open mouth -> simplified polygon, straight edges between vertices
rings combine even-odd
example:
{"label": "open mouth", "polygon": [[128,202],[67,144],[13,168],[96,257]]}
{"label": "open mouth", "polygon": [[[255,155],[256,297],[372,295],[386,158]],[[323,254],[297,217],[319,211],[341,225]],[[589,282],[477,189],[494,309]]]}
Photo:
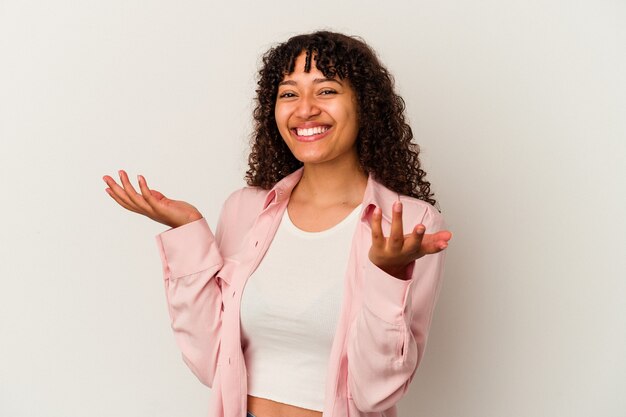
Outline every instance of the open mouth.
{"label": "open mouth", "polygon": [[294,133],[298,140],[305,141],[312,141],[320,139],[325,136],[325,135],[331,128],[331,126],[323,125],[325,126],[317,126],[309,128],[294,128],[290,130]]}

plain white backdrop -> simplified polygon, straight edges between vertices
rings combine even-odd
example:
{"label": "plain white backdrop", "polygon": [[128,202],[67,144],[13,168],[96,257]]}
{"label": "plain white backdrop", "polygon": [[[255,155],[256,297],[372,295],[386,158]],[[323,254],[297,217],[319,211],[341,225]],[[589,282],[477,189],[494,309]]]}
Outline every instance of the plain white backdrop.
{"label": "plain white backdrop", "polygon": [[624,417],[626,410],[626,267],[625,259],[626,213],[626,5],[623,1],[503,0],[252,2],[87,0],[61,1],[0,0],[0,280],[0,417],[205,417],[210,393],[184,366],[171,334],[154,236],[167,228],[119,208],[104,191],[102,176],[125,168],[133,178],[142,173],[154,189],[197,205],[213,226],[225,196],[243,184],[256,73],[261,53],[272,45],[298,33],[324,28],[359,35],[372,45],[395,76],[433,188],[455,237],[449,249],[447,270],[424,361],[399,411],[403,417]]}

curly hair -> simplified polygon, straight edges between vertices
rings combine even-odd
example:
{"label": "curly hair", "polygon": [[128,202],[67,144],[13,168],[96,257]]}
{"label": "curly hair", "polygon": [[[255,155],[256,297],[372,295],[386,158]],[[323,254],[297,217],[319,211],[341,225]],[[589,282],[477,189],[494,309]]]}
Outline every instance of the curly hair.
{"label": "curly hair", "polygon": [[394,90],[394,81],[392,76],[380,62],[372,48],[359,38],[326,31],[319,31],[314,33],[295,36],[287,41],[272,48],[263,55],[256,93],[256,105],[253,113],[254,129],[251,139],[251,152],[248,159],[249,167],[245,178],[248,185],[270,189],[280,180],[303,165],[293,155],[280,135],[274,115],[278,87],[284,76],[294,71],[296,59],[302,52],[306,54],[305,71],[309,73],[313,60],[317,69],[327,78],[348,79],[356,94],[359,128],[356,144],[358,157],[362,169],[388,188],[398,193],[414,197],[435,205],[429,182],[424,179],[426,174],[420,167],[419,146],[412,142],[413,136],[411,128],[405,121],[405,102]]}

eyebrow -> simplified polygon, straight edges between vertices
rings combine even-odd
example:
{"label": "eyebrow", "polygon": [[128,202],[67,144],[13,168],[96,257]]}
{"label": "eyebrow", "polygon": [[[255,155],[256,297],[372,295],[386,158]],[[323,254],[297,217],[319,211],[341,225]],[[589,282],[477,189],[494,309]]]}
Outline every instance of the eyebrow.
{"label": "eyebrow", "polygon": [[[326,82],[333,82],[337,83],[342,86],[344,85],[338,80],[333,78],[317,78],[313,80],[313,84],[318,84]],[[285,85],[289,85],[296,86],[297,82],[293,80],[286,80],[279,83],[279,86]]]}

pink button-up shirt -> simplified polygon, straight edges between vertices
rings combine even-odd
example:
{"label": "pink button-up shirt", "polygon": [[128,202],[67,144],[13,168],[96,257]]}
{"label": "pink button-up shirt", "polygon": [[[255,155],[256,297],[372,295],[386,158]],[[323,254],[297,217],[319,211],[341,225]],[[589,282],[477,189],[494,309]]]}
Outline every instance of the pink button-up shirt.
{"label": "pink button-up shirt", "polygon": [[[360,221],[354,233],[344,283],[343,303],[328,363],[323,417],[395,417],[397,413],[395,404],[405,394],[423,355],[433,312],[441,284],[445,251],[420,258],[408,268],[406,281],[389,275],[370,262],[368,255],[371,244],[370,218],[373,207],[381,207],[383,214],[383,230],[388,236],[393,202],[399,199],[403,204],[403,223],[407,234],[416,224],[423,223],[428,234],[444,229],[442,215],[427,202],[394,193],[370,177],[366,187]],[[214,236],[204,218],[170,230],[156,236],[162,261],[166,293],[172,329],[185,362],[202,383],[212,388],[210,417],[245,417],[247,406],[247,377],[240,337],[240,305],[242,292],[248,278],[259,264],[272,241],[292,191],[303,173],[301,168],[278,182],[270,191],[252,187],[243,188],[234,193],[225,201]]]}

